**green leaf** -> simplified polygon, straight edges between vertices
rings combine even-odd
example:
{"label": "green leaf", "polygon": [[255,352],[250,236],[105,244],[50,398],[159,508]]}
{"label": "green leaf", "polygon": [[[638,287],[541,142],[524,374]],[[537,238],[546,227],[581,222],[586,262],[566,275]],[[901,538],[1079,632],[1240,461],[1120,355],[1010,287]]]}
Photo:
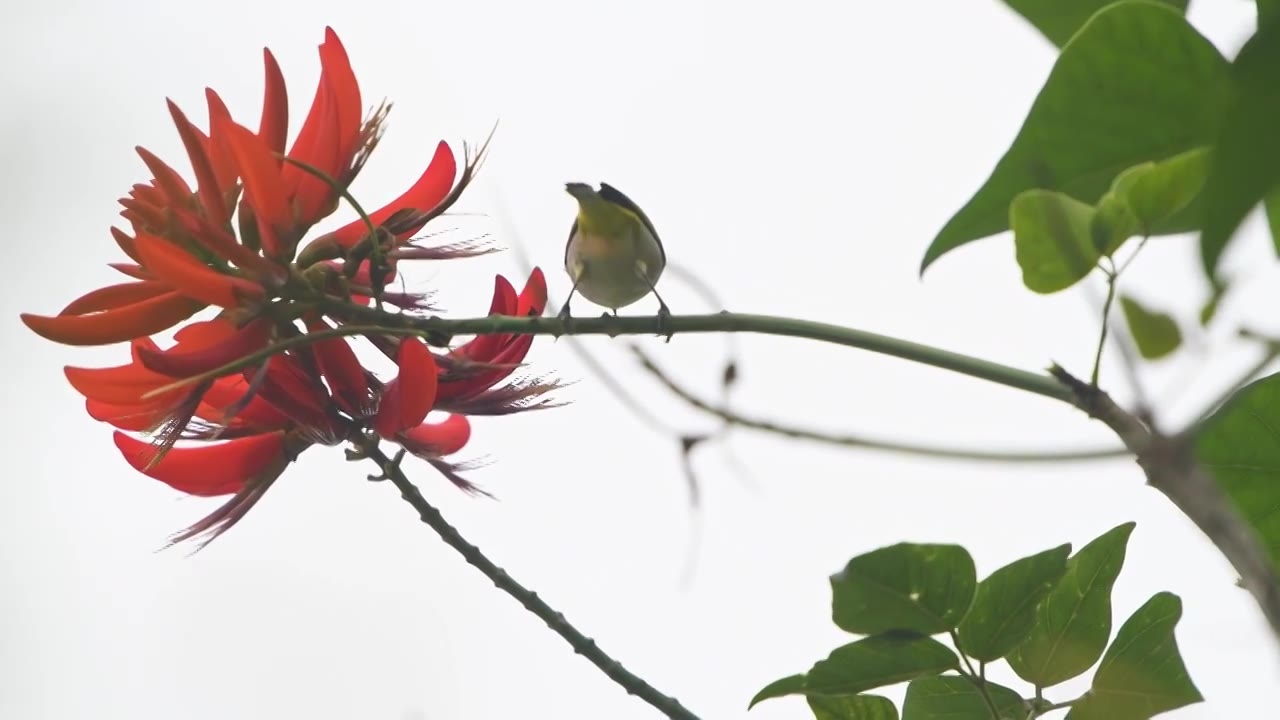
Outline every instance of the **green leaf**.
{"label": "green leaf", "polygon": [[964,548],[954,545],[900,543],[852,558],[843,571],[831,576],[833,621],[839,627],[851,633],[872,635],[890,631],[905,631],[926,635],[946,632],[954,628],[969,607],[976,585],[976,570],[972,558]]}
{"label": "green leaf", "polygon": [[1231,67],[1236,96],[1222,121],[1204,190],[1204,211],[1201,253],[1206,275],[1213,276],[1228,242],[1248,213],[1280,184],[1280,89],[1276,69],[1280,67],[1280,20],[1262,27],[1242,48]]}
{"label": "green leaf", "polygon": [[[1115,1],[1113,0],[1005,0],[1006,4],[1026,19],[1050,41],[1060,48],[1077,32],[1094,13]],[[1184,13],[1189,0],[1163,0],[1167,4]]]}
{"label": "green leaf", "polygon": [[1276,22],[1280,22],[1280,0],[1256,0],[1257,14],[1258,20],[1257,25],[1260,27]]}
{"label": "green leaf", "polygon": [[806,676],[802,674],[794,674],[769,683],[752,698],[749,704],[748,709],[765,700],[804,692]]}
{"label": "green leaf", "polygon": [[1155,595],[1132,615],[1121,627],[1096,672],[1090,691],[1071,708],[1066,720],[1146,720],[1158,714],[1204,700],[1190,678],[1179,652],[1173,631],[1183,611],[1180,599],[1172,593],[1162,592]]}
{"label": "green leaf", "polygon": [[1280,254],[1280,185],[1270,191],[1264,199],[1264,208],[1273,242],[1273,244],[1278,254]]}
{"label": "green leaf", "polygon": [[1172,317],[1165,313],[1150,310],[1131,297],[1122,295],[1120,301],[1123,313],[1138,350],[1142,357],[1149,360],[1160,359],[1172,353],[1180,346],[1182,339],[1181,331]]}
{"label": "green leaf", "polygon": [[[978,687],[969,678],[955,675],[947,675],[922,678],[912,681],[908,686],[903,706],[903,720],[992,720],[991,710]],[[1000,719],[1023,720],[1027,717],[1028,709],[1026,701],[1011,689],[987,681],[985,685],[988,694],[1000,715]]]}
{"label": "green leaf", "polygon": [[888,698],[875,695],[857,695],[853,696],[808,696],[808,704],[816,720],[898,720],[899,716],[896,707]]}
{"label": "green leaf", "polygon": [[1228,284],[1224,281],[1220,281],[1215,279],[1211,279],[1211,294],[1202,307],[1199,316],[1201,326],[1208,326],[1216,314],[1218,307],[1228,290]]}
{"label": "green leaf", "polygon": [[1258,535],[1276,565],[1280,569],[1280,374],[1274,374],[1249,384],[1236,393],[1204,423],[1197,441],[1197,452],[1201,465],[1212,474],[1243,518]]}
{"label": "green leaf", "polygon": [[1070,543],[1013,562],[997,570],[979,584],[971,608],[958,627],[958,634],[963,652],[972,658],[985,662],[990,662],[1005,656],[1028,636],[1035,620],[1037,607],[1066,571],[1066,563],[1071,550]]}
{"label": "green leaf", "polygon": [[1103,255],[1110,257],[1131,237],[1142,229],[1142,225],[1125,196],[1109,190],[1099,201],[1093,213],[1089,228],[1093,248]]}
{"label": "green leaf", "polygon": [[[921,272],[944,254],[962,245],[1009,229],[1009,204],[1022,192],[1036,188],[1060,191],[1083,202],[1094,203],[1106,192],[1117,173],[1144,161],[1159,161],[1212,142],[1229,92],[1229,65],[1216,48],[1190,25],[1179,11],[1162,3],[1134,0],[1112,4],[1092,17],[1062,51],[1016,138],[982,187],[948,222],[925,252]],[[1196,225],[1187,222],[1158,229],[1160,233],[1189,231]]]}
{"label": "green leaf", "polygon": [[1188,207],[1197,196],[1205,184],[1211,155],[1208,149],[1203,147],[1194,149],[1157,163],[1147,163],[1131,169],[1135,171],[1124,179],[1123,194],[1140,225],[1142,234],[1147,235]]}
{"label": "green leaf", "polygon": [[1062,193],[1045,190],[1030,190],[1017,195],[1010,207],[1010,225],[1013,229],[1017,263],[1022,270],[1024,285],[1037,293],[1051,293],[1066,289],[1085,277],[1093,270],[1100,256],[1098,245],[1110,244],[1105,239],[1094,244],[1095,209]]}
{"label": "green leaf", "polygon": [[1019,677],[1040,687],[1050,687],[1085,672],[1102,654],[1111,632],[1111,590],[1123,564],[1128,539],[1135,525],[1131,522],[1116,527],[1092,541],[1068,560],[1066,572],[1039,606],[1031,633],[1006,660]]}
{"label": "green leaf", "polygon": [[899,633],[872,636],[837,648],[824,660],[817,662],[808,673],[805,692],[811,695],[851,695],[929,675],[935,675],[958,667],[958,659],[950,649],[932,638]]}

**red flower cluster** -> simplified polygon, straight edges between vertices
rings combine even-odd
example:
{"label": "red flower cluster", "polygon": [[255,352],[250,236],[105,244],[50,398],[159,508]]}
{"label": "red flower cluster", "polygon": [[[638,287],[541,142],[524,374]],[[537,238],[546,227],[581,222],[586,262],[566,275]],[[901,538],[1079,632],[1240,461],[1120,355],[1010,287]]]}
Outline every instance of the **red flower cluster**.
{"label": "red flower cluster", "polygon": [[[132,280],[93,290],[72,302],[56,316],[21,315],[28,327],[48,340],[73,345],[131,344],[131,362],[112,368],[65,368],[67,380],[85,397],[88,414],[115,427],[115,443],[132,467],[183,492],[201,496],[233,495],[220,509],[176,537],[175,542],[203,534],[212,539],[238,521],[302,451],[316,444],[364,443],[374,436],[396,443],[431,464],[462,489],[478,491],[447,458],[460,450],[471,436],[467,415],[496,415],[548,405],[543,395],[556,385],[536,380],[505,382],[529,351],[532,336],[483,335],[440,355],[416,338],[373,333],[363,336],[396,364],[398,375],[383,383],[361,363],[347,337],[329,331],[322,339],[307,336],[352,323],[348,310],[386,302],[409,314],[428,307],[422,294],[384,292],[400,260],[460,258],[489,252],[484,246],[466,242],[434,247],[413,243],[412,236],[453,204],[472,177],[484,150],[465,160],[461,175],[452,149],[442,141],[425,172],[403,195],[379,210],[299,246],[313,225],[331,214],[379,141],[389,106],[383,104],[364,120],[359,86],[340,40],[330,28],[320,49],[322,72],[312,105],[292,146],[286,152],[289,112],[284,78],[270,51],[264,51],[266,78],[262,115],[256,132],[236,122],[217,94],[207,89],[208,133],[201,130],[171,101],[168,107],[190,160],[196,185],[194,191],[181,174],[142,147],[137,150],[153,177],[120,200],[133,234],[112,227],[113,238],[131,262],[111,266]],[[498,275],[490,312],[505,315],[541,315],[546,301],[545,277],[536,268],[520,292]],[[177,327],[171,347],[161,348],[150,336],[175,328],[208,307],[214,316]],[[425,422],[432,410],[449,414],[441,422]],[[129,433],[150,434],[148,442]]]}

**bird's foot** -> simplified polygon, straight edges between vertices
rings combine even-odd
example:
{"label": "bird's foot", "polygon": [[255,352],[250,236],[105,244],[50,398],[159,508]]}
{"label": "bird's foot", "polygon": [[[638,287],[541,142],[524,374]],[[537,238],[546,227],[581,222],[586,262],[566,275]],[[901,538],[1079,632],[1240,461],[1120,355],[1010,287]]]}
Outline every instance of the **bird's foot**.
{"label": "bird's foot", "polygon": [[562,324],[561,328],[561,332],[557,333],[555,337],[558,340],[561,335],[573,334],[573,319],[570,309],[570,305],[566,303],[557,315]]}
{"label": "bird's foot", "polygon": [[660,336],[665,335],[666,341],[669,344],[675,331],[671,326],[671,318],[672,314],[669,308],[665,303],[661,303],[657,315],[657,321],[658,333]]}
{"label": "bird's foot", "polygon": [[619,334],[616,321],[619,317],[615,308],[612,312],[606,311],[601,314],[601,319],[608,323],[609,323],[607,333],[610,338],[616,338]]}

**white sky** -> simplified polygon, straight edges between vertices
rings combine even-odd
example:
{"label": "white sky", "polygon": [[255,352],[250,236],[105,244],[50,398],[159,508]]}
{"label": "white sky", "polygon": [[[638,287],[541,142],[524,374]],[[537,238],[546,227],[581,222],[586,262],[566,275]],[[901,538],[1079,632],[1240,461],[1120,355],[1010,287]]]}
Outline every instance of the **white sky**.
{"label": "white sky", "polygon": [[[61,365],[117,365],[123,349],[76,350],[46,343],[19,326],[18,311],[54,312],[78,294],[114,280],[116,198],[146,176],[135,143],[185,168],[163,98],[202,117],[204,86],[215,87],[242,121],[256,122],[261,94],[261,47],[269,45],[283,64],[297,123],[313,92],[324,25],[333,25],[347,46],[367,102],[395,101],[388,136],[354,189],[370,206],[394,196],[418,175],[437,139],[479,141],[502,118],[489,165],[462,209],[491,216],[458,218],[462,233],[502,232],[501,207],[562,298],[568,285],[558,266],[573,208],[562,182],[608,180],[638,200],[657,223],[672,259],[702,274],[735,309],[847,323],[1035,370],[1054,360],[1086,373],[1098,322],[1089,291],[1039,298],[1022,289],[1007,235],[948,255],[920,282],[915,272],[926,243],[985,177],[1012,137],[1054,58],[1052,47],[995,0],[856,3],[513,1],[123,3],[8,3],[0,36],[1,155],[9,272],[0,321],[9,361],[0,426],[10,464],[0,491],[0,716],[7,718],[373,719],[654,717],[437,540],[388,486],[371,485],[334,450],[309,451],[244,522],[198,556],[154,549],[218,502],[187,499],[131,471],[61,377]],[[628,666],[706,718],[744,717],[747,700],[767,681],[801,670],[850,638],[830,624],[828,579],[850,556],[901,540],[959,542],[974,552],[981,573],[1066,540],[1081,544],[1124,520],[1139,522],[1115,596],[1117,624],[1157,590],[1175,591],[1186,603],[1178,641],[1207,702],[1168,718],[1253,717],[1280,702],[1280,657],[1255,606],[1213,547],[1124,461],[1057,467],[958,464],[808,446],[743,432],[732,443],[752,477],[745,482],[716,450],[698,456],[705,500],[694,580],[681,582],[694,533],[674,442],[649,432],[605,393],[563,342],[538,339],[529,361],[573,381],[565,409],[478,422],[471,452],[497,461],[474,476],[502,500],[468,499],[419,463],[408,471],[461,531]],[[1056,402],[856,351],[771,338],[745,337],[737,407],[797,423],[893,437],[999,448],[1100,446],[1112,438]],[[1255,217],[1226,262],[1246,282],[1224,307],[1224,323],[1182,358],[1150,369],[1147,383],[1172,421],[1182,420],[1256,355],[1223,342],[1239,320],[1277,333],[1274,257]],[[1192,318],[1204,293],[1191,237],[1153,241],[1128,278],[1133,293]],[[411,270],[415,287],[438,287],[451,314],[485,312],[494,273],[520,274],[512,254]],[[711,391],[723,341],[689,336],[643,344],[681,379]],[[587,344],[678,429],[711,428],[642,375],[619,342],[593,337]],[[1193,2],[1193,22],[1230,53],[1252,29],[1252,2]],[[661,288],[675,312],[704,311],[692,293],[669,277]],[[764,703],[752,718],[805,717],[801,699]],[[1123,398],[1122,373],[1110,363],[1103,377]]]}

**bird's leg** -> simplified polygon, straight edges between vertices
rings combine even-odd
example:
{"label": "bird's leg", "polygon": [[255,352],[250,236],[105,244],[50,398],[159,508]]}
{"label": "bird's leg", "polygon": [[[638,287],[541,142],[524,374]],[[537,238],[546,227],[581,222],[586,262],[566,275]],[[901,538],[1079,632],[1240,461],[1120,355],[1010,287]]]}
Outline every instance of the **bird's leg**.
{"label": "bird's leg", "polygon": [[572,317],[570,307],[570,301],[575,293],[582,276],[580,274],[574,283],[569,294],[557,316],[562,320],[563,334],[572,334]]}
{"label": "bird's leg", "polygon": [[641,276],[649,286],[651,291],[658,300],[660,305],[657,315],[658,319],[658,335],[665,335],[667,344],[671,341],[674,331],[670,326],[671,311],[656,289],[655,285],[648,277],[646,273],[640,272]]}

